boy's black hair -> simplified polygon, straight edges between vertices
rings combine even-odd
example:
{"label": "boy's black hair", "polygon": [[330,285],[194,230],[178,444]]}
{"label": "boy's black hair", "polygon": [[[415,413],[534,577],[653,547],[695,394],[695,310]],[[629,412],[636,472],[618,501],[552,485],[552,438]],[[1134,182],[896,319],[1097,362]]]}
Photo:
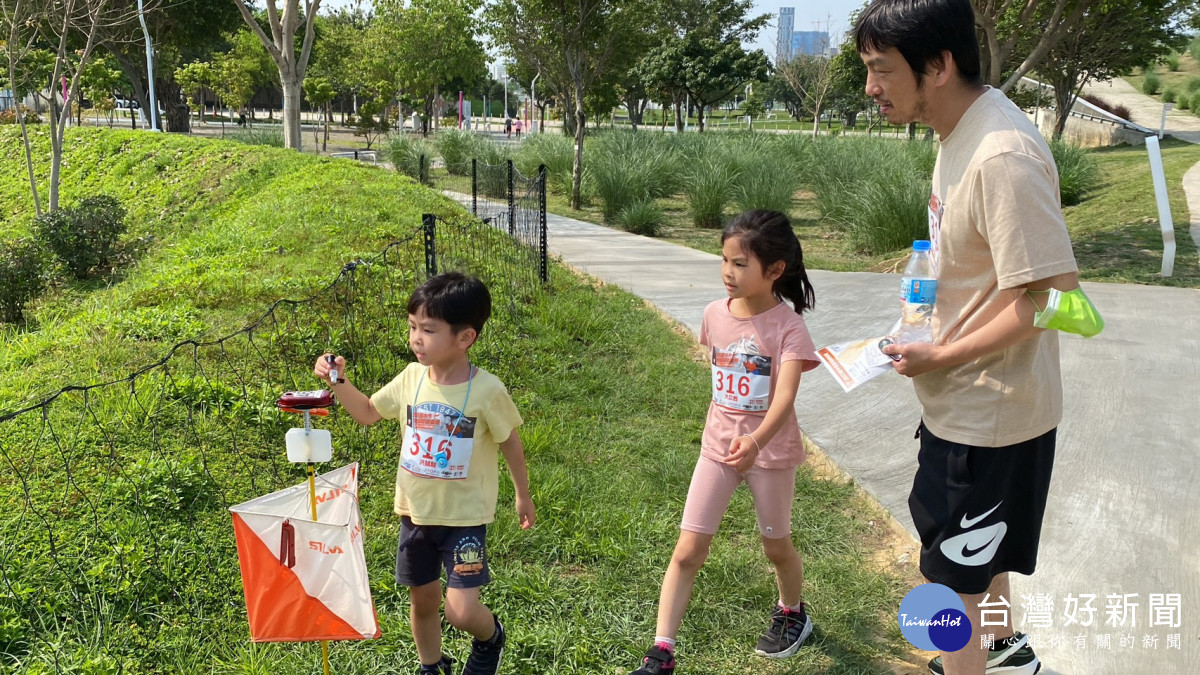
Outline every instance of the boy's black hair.
{"label": "boy's black hair", "polygon": [[870,51],[882,52],[892,47],[896,47],[912,69],[919,85],[930,62],[940,59],[943,51],[950,51],[962,81],[970,85],[982,85],[979,46],[976,33],[974,12],[970,0],[875,0],[860,15],[853,29],[854,38],[859,53]]}
{"label": "boy's black hair", "polygon": [[481,334],[485,323],[490,317],[492,305],[490,294],[486,286],[477,278],[458,272],[447,272],[430,278],[416,289],[407,305],[407,314],[414,315],[423,310],[426,316],[447,322],[457,334],[468,327],[474,328],[477,334]]}
{"label": "boy's black hair", "polygon": [[815,305],[815,294],[807,276],[803,261],[802,249],[789,220],[785,214],[768,210],[749,210],[736,217],[724,230],[721,237],[722,246],[729,238],[737,238],[744,251],[754,256],[765,270],[776,262],[782,261],[786,264],[783,274],[773,282],[772,291],[776,299],[792,301],[796,313],[801,314]]}

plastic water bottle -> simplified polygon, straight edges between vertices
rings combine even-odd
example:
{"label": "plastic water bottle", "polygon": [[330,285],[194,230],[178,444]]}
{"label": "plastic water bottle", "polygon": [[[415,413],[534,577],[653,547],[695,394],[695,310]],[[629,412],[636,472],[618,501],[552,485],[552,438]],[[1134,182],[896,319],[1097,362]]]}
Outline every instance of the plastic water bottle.
{"label": "plastic water bottle", "polygon": [[937,279],[936,271],[930,253],[932,243],[928,240],[915,240],[913,244],[913,253],[903,273],[901,284],[902,319],[897,338],[899,343],[920,342],[932,342],[932,316],[934,304],[936,299]]}

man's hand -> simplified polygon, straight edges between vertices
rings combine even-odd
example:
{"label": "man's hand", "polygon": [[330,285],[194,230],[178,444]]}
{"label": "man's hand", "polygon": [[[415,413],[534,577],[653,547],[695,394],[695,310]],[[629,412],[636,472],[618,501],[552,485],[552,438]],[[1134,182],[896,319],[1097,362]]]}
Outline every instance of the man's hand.
{"label": "man's hand", "polygon": [[900,360],[894,361],[893,366],[897,372],[908,377],[919,375],[944,367],[939,361],[941,347],[926,342],[915,342],[902,344],[891,344],[881,348],[884,354],[901,356]]}
{"label": "man's hand", "polygon": [[759,447],[755,439],[748,435],[742,435],[733,439],[729,448],[729,453],[724,462],[733,466],[738,472],[743,472],[752,467],[759,453]]}

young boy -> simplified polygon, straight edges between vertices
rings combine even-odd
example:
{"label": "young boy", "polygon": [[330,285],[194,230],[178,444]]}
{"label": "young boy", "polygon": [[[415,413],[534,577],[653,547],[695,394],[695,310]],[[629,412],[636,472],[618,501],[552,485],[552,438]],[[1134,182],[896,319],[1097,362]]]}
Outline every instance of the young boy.
{"label": "young boy", "polygon": [[346,360],[337,356],[333,365],[340,379],[331,382],[328,354],[317,359],[313,374],[330,384],[343,408],[360,424],[369,425],[386,418],[404,421],[404,437],[396,483],[395,510],[402,518],[396,565],[396,582],[411,589],[410,623],[421,664],[418,674],[449,675],[453,661],[441,651],[441,569],[446,571],[445,617],[450,624],[475,636],[463,675],[497,674],[506,639],[502,624],[480,600],[480,588],[491,580],[485,546],[486,525],[494,520],[498,488],[498,453],[504,456],[516,493],[515,505],[521,528],[528,529],[537,519],[529,491],[524,451],[516,430],[522,420],[503,384],[493,375],[471,364],[467,354],[491,313],[491,296],[481,281],[457,272],[434,276],[417,289],[408,303],[409,346],[418,360],[369,398],[344,379]]}

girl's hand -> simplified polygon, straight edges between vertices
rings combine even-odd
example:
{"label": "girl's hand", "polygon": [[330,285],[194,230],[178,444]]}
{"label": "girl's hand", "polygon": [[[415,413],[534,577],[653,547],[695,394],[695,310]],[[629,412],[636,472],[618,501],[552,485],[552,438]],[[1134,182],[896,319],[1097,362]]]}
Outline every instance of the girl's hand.
{"label": "girl's hand", "polygon": [[728,455],[724,461],[733,466],[738,472],[743,472],[752,467],[759,453],[759,447],[757,442],[751,435],[744,435],[734,438],[731,442]]}
{"label": "girl's hand", "polygon": [[518,495],[516,499],[516,511],[521,529],[525,530],[530,528],[536,523],[536,511],[531,498],[527,495],[522,496]]}

